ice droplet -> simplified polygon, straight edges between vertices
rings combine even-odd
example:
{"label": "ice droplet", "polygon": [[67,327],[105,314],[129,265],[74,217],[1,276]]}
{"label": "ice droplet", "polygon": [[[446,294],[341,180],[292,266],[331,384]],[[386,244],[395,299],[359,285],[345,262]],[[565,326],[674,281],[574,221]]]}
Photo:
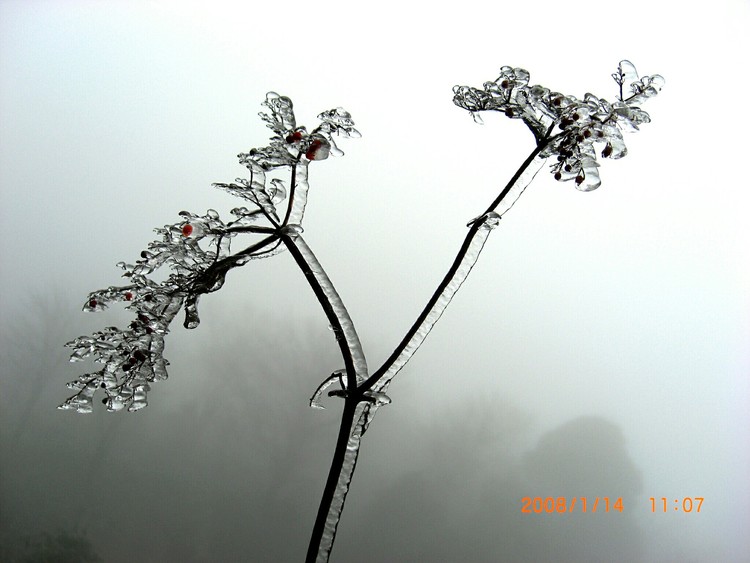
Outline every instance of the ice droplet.
{"label": "ice droplet", "polygon": [[129,412],[134,412],[140,410],[148,405],[147,398],[147,391],[150,390],[150,386],[146,383],[136,386],[133,391],[132,401],[128,409]]}
{"label": "ice droplet", "polygon": [[496,228],[499,224],[501,217],[500,215],[494,212],[490,212],[485,215],[485,219],[480,228],[490,230]]}
{"label": "ice droplet", "polygon": [[299,224],[288,224],[281,229],[282,234],[286,235],[293,239],[297,238],[300,235],[305,231]]}
{"label": "ice droplet", "polygon": [[185,319],[183,326],[187,329],[194,329],[199,326],[200,320],[198,313],[197,306],[199,295],[191,295],[186,299],[185,308]]}
{"label": "ice droplet", "polygon": [[382,392],[366,392],[362,395],[371,402],[379,406],[390,404],[392,401],[389,396]]}

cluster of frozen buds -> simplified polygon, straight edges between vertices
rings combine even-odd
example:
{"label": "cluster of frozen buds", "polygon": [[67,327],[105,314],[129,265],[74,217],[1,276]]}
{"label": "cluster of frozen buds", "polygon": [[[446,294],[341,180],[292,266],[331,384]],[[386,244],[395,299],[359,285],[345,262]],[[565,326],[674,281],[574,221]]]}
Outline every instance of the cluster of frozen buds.
{"label": "cluster of frozen buds", "polygon": [[510,118],[521,119],[533,133],[543,157],[557,157],[551,168],[555,179],[559,181],[573,180],[578,190],[587,191],[596,189],[600,184],[595,144],[600,145],[602,158],[620,159],[628,153],[621,133],[637,130],[640,124],[650,122],[650,116],[640,108],[640,104],[660,91],[665,81],[660,75],[639,77],[633,64],[624,59],[619,63],[617,72],[612,75],[619,88],[619,95],[614,103],[587,93],[582,100],[570,95],[564,95],[539,85],[529,86],[529,74],[525,69],[503,66],[497,80],[485,83],[481,89],[468,86],[454,86],[454,103],[467,110],[481,123],[479,113],[485,111],[500,111]]}
{"label": "cluster of frozen buds", "polygon": [[[102,389],[105,395],[102,400],[109,411],[136,411],[146,406],[150,383],[167,378],[167,360],[163,357],[164,339],[173,320],[182,308],[185,312],[184,328],[196,328],[200,321],[197,307],[200,296],[221,289],[228,271],[255,259],[270,257],[284,250],[280,240],[281,235],[300,232],[308,190],[307,171],[309,163],[344,154],[336,145],[334,137],[360,137],[349,114],[339,107],[319,114],[320,124],[308,134],[305,127],[297,127],[291,99],[271,92],[263,104],[271,112],[259,114],[273,132],[269,145],[239,155],[240,162],[250,171],[250,179],[237,179],[235,183],[214,185],[243,199],[250,205],[231,209],[232,220],[224,222],[216,210],[209,209],[204,216],[182,211],[178,222],[155,229],[160,238],[151,242],[134,264],[118,263],[128,284],[91,292],[82,306],[84,311],[101,312],[113,304],[122,304],[136,316],[126,328],[108,327],[89,336],[81,336],[65,345],[73,349],[71,362],[90,358],[104,366],[98,371],[82,375],[67,386],[77,392],[59,407],[81,413],[92,413],[94,393]],[[239,251],[233,251],[232,245],[240,234],[263,237]],[[165,266],[170,272],[163,281],[155,281],[150,274]],[[288,174],[288,179],[269,175]]]}

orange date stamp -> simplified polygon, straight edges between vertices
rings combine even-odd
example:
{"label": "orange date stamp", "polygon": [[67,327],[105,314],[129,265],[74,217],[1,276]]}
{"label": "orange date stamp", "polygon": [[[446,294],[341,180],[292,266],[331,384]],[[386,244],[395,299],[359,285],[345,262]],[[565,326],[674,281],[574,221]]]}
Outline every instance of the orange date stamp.
{"label": "orange date stamp", "polygon": [[[605,497],[561,497],[522,497],[521,502],[521,512],[529,514],[574,513],[596,513],[623,512],[624,506],[622,497],[615,498]],[[686,497],[675,499],[664,497],[649,497],[651,512],[664,514],[676,512],[681,513],[700,513],[705,497]]]}
{"label": "orange date stamp", "polygon": [[600,512],[609,513],[609,511],[622,513],[624,509],[622,497],[615,498],[605,497],[559,497],[523,497],[521,500],[521,513],[534,513],[538,514],[547,513],[595,513]]}

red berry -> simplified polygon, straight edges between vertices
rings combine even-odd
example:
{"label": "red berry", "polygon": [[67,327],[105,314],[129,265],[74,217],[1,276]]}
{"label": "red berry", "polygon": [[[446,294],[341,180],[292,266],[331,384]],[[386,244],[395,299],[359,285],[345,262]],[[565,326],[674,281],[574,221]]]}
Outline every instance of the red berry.
{"label": "red berry", "polygon": [[133,297],[133,293],[128,291],[124,295],[125,300],[130,301],[131,301]]}
{"label": "red berry", "polygon": [[612,154],[613,150],[613,148],[611,144],[607,144],[603,150],[602,152],[602,156],[606,158],[607,157],[608,157]]}
{"label": "red berry", "polygon": [[191,235],[193,231],[193,226],[188,223],[183,226],[182,231],[182,235],[187,238]]}
{"label": "red berry", "polygon": [[293,144],[293,143],[301,141],[303,136],[301,131],[296,131],[291,134],[287,136],[285,140],[289,144]]}
{"label": "red berry", "polygon": [[561,180],[562,176],[562,175],[558,170],[554,175],[555,180]]}
{"label": "red berry", "polygon": [[575,179],[576,184],[579,185],[584,181],[584,176],[580,175],[578,175]]}
{"label": "red berry", "polygon": [[314,139],[311,143],[306,152],[305,155],[309,160],[322,160],[326,159],[329,155],[330,150],[330,146],[326,140],[322,139]]}
{"label": "red berry", "polygon": [[97,300],[92,298],[92,299],[89,300],[88,305],[91,308],[96,308],[97,304],[98,306],[98,302]]}

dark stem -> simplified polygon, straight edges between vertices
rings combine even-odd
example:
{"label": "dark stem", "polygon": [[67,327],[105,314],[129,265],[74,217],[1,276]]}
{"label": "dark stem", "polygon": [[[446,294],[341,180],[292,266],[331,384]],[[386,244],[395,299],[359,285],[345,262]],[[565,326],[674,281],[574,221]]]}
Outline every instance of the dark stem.
{"label": "dark stem", "polygon": [[[279,236],[302,271],[321,305],[332,328],[335,334],[339,335],[343,334],[343,328],[332,306],[325,293],[302,254],[294,243],[294,239],[287,234],[283,233]],[[345,339],[337,336],[336,340],[339,346],[344,361],[350,388],[354,387],[351,383],[356,381],[356,377],[352,355]]]}
{"label": "dark stem", "polygon": [[357,399],[349,395],[345,400],[339,431],[331,464],[311,536],[306,557],[306,563],[316,563],[326,523],[341,474],[347,451],[348,442],[354,422],[354,418],[356,411]]}
{"label": "dark stem", "polygon": [[[329,472],[319,506],[310,541],[306,558],[306,562],[316,562],[325,528],[326,522],[339,481],[346,456],[348,443],[353,424],[358,399],[356,395],[345,396],[345,402],[338,436]],[[282,233],[281,239],[303,273],[316,296],[336,334],[341,334],[343,329],[333,307],[306,260],[289,235]],[[346,367],[349,388],[353,389],[356,384],[356,377],[352,355],[345,338],[336,338]]]}
{"label": "dark stem", "polygon": [[295,162],[292,166],[290,184],[290,192],[288,196],[288,203],[287,208],[284,219],[283,218],[282,226],[286,226],[289,220],[291,213],[293,205],[295,193],[296,185],[296,178],[297,166],[303,153],[299,152]]}

